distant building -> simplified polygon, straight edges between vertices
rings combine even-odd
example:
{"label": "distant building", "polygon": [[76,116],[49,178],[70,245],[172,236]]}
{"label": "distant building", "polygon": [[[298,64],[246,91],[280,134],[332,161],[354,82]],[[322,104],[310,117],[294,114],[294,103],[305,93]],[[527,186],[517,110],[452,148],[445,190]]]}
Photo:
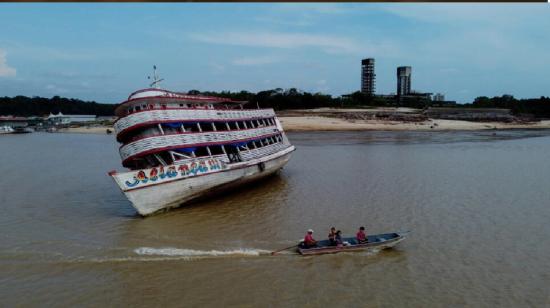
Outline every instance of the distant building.
{"label": "distant building", "polygon": [[376,77],[375,70],[375,58],[368,58],[361,61],[361,92],[365,94],[371,95],[375,95],[375,81]]}
{"label": "distant building", "polygon": [[432,100],[435,102],[440,102],[445,101],[445,97],[444,94],[439,93],[435,93],[437,94],[434,94]]}
{"label": "distant building", "polygon": [[51,123],[56,125],[61,124],[67,124],[81,122],[91,122],[96,120],[96,116],[94,115],[65,115],[60,112],[58,114],[54,114],[50,113],[47,119]]}
{"label": "distant building", "polygon": [[398,96],[402,98],[418,98],[427,100],[431,100],[432,99],[432,95],[433,93],[426,92],[410,91],[406,94]]}
{"label": "distant building", "polygon": [[105,122],[110,122],[112,123],[116,121],[117,117],[118,116],[97,116],[96,121]]}
{"label": "distant building", "polygon": [[25,117],[4,116],[0,116],[0,126],[7,126],[12,128],[27,127],[29,123],[29,119]]}
{"label": "distant building", "polygon": [[403,66],[397,68],[397,95],[400,96],[405,95],[409,95],[411,92],[411,76],[412,68],[409,66]]}

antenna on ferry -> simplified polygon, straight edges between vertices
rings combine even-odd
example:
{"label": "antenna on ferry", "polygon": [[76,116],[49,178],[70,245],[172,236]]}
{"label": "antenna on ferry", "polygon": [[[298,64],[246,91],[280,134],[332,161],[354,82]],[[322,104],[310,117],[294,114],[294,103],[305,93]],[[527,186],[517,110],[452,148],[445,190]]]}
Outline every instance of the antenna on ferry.
{"label": "antenna on ferry", "polygon": [[[159,89],[161,87],[158,84],[164,80],[163,78],[161,79],[158,77],[156,69],[156,65],[153,65],[154,72],[153,77],[153,81],[150,85],[150,87]],[[149,81],[151,78],[151,76],[148,76]]]}

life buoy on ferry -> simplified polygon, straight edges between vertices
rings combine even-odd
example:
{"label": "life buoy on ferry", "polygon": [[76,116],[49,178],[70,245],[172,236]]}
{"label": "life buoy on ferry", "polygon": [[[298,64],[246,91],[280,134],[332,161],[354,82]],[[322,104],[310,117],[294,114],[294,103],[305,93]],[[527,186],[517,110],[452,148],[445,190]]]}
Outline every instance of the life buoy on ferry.
{"label": "life buoy on ferry", "polygon": [[259,163],[258,166],[260,171],[264,171],[265,169],[265,163],[263,162]]}

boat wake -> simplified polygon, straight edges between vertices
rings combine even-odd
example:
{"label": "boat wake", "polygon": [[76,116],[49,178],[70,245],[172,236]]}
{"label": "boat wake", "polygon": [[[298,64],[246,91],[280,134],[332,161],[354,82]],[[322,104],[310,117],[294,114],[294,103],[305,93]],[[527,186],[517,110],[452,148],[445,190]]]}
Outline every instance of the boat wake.
{"label": "boat wake", "polygon": [[135,253],[142,256],[151,256],[174,257],[184,258],[219,257],[229,257],[233,256],[237,257],[242,256],[256,256],[269,255],[270,251],[258,249],[251,249],[247,248],[231,250],[200,250],[176,248],[171,247],[163,248],[140,247],[134,250]]}

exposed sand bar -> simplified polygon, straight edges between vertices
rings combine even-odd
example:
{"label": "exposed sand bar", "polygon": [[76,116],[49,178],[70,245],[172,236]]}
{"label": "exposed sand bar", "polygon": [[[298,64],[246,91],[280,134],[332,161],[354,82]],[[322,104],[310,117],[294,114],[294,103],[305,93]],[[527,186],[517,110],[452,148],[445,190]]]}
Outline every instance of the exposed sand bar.
{"label": "exposed sand bar", "polygon": [[369,130],[392,131],[406,131],[413,130],[417,131],[424,130],[476,130],[499,129],[535,129],[550,128],[550,120],[526,123],[481,122],[475,122],[454,120],[432,119],[421,122],[407,122],[395,121],[373,120],[358,120],[352,121],[338,118],[315,116],[299,116],[295,117],[279,117],[285,131],[352,131]]}
{"label": "exposed sand bar", "polygon": [[[514,129],[550,129],[550,120],[526,123],[481,122],[475,122],[454,120],[432,119],[421,122],[407,122],[395,121],[373,120],[356,120],[352,121],[338,118],[315,116],[299,116],[295,117],[279,117],[285,131],[357,131],[368,130],[391,131],[423,131],[462,130]],[[58,132],[67,133],[77,133],[106,134],[107,129],[114,131],[112,126],[95,126],[91,127],[83,126],[60,129]]]}
{"label": "exposed sand bar", "polygon": [[[550,120],[528,122],[514,121],[509,122],[499,121],[488,122],[440,119],[428,118],[420,109],[387,107],[379,107],[375,108],[348,109],[338,108],[323,108],[304,110],[295,110],[277,111],[278,116],[286,131],[352,131],[369,130],[392,131],[423,131],[464,130],[509,129],[550,129]],[[108,130],[115,132],[112,126],[94,124],[60,129],[58,132],[79,133],[106,134]]]}
{"label": "exposed sand bar", "polygon": [[59,129],[57,132],[66,133],[79,133],[98,134],[107,134],[107,130],[108,128],[111,132],[115,132],[112,126],[80,126],[78,127],[72,127]]}

